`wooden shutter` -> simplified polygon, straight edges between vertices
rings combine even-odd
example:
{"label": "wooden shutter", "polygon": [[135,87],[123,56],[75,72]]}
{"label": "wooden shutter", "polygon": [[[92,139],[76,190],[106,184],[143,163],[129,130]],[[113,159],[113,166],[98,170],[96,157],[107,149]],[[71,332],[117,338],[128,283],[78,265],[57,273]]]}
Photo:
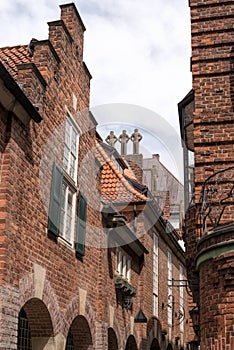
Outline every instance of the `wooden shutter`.
{"label": "wooden shutter", "polygon": [[48,222],[48,231],[56,236],[60,235],[59,234],[60,222],[61,204],[62,192],[63,172],[61,168],[60,168],[58,164],[54,163],[53,168],[52,179],[50,197],[49,215]]}
{"label": "wooden shutter", "polygon": [[84,256],[85,254],[85,248],[86,228],[86,217],[87,207],[87,203],[86,199],[81,192],[79,192],[78,201],[78,216],[77,221],[76,238],[76,242],[75,246],[76,248],[76,252],[80,255]]}

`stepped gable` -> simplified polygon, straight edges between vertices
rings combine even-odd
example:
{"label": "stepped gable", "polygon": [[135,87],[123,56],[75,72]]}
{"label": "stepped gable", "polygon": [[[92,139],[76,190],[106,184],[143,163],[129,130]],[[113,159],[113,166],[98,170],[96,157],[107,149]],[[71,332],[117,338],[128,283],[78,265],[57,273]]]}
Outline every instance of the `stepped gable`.
{"label": "stepped gable", "polygon": [[17,77],[18,72],[17,65],[24,63],[30,63],[32,60],[28,51],[28,46],[26,45],[19,45],[17,46],[0,48],[0,61],[3,63],[5,67],[15,80]]}
{"label": "stepped gable", "polygon": [[140,202],[147,201],[148,198],[142,193],[141,189],[136,189],[125,177],[124,173],[132,174],[131,170],[127,169],[123,170],[123,174],[118,168],[110,158],[108,154],[103,147],[101,142],[96,141],[96,150],[95,155],[101,165],[101,173],[99,186],[99,190],[101,194],[102,198],[104,202],[120,203],[133,202]]}

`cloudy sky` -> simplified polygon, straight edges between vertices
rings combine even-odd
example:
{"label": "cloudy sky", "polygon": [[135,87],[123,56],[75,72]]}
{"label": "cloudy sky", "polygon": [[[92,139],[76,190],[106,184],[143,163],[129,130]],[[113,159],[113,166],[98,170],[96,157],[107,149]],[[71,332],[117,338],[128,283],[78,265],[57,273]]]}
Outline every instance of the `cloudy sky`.
{"label": "cloudy sky", "polygon": [[[117,103],[135,105],[151,110],[166,120],[175,130],[179,131],[177,104],[187,93],[191,89],[190,58],[190,23],[188,2],[184,0],[76,0],[75,3],[86,27],[84,59],[93,77],[91,88],[91,108],[96,106]],[[0,0],[0,45],[4,46],[29,43],[32,37],[39,39],[47,39],[48,31],[47,22],[58,19],[60,15],[59,4],[70,2],[65,0],[39,0],[35,1],[21,0]],[[101,126],[104,121],[98,116]],[[145,129],[150,129],[150,125],[146,124]],[[118,123],[118,119],[111,122]],[[156,149],[151,153],[158,153]]]}

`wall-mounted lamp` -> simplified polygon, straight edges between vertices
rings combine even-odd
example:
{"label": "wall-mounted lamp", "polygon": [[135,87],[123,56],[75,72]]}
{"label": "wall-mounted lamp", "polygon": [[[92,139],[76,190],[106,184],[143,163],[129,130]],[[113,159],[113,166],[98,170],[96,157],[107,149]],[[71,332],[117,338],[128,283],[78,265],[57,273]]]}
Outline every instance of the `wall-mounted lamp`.
{"label": "wall-mounted lamp", "polygon": [[142,301],[142,299],[140,299],[140,309],[135,318],[134,319],[134,323],[147,323],[147,318],[143,312],[142,309],[141,305]]}

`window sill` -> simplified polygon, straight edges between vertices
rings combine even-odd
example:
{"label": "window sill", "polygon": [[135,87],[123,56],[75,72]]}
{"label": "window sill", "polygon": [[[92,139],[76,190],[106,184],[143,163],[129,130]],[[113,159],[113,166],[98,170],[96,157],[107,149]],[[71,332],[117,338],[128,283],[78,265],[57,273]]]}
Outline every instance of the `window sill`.
{"label": "window sill", "polygon": [[58,236],[58,238],[57,242],[62,245],[67,247],[68,248],[73,251],[75,249],[73,249],[74,247],[72,243],[71,243],[61,236]]}

